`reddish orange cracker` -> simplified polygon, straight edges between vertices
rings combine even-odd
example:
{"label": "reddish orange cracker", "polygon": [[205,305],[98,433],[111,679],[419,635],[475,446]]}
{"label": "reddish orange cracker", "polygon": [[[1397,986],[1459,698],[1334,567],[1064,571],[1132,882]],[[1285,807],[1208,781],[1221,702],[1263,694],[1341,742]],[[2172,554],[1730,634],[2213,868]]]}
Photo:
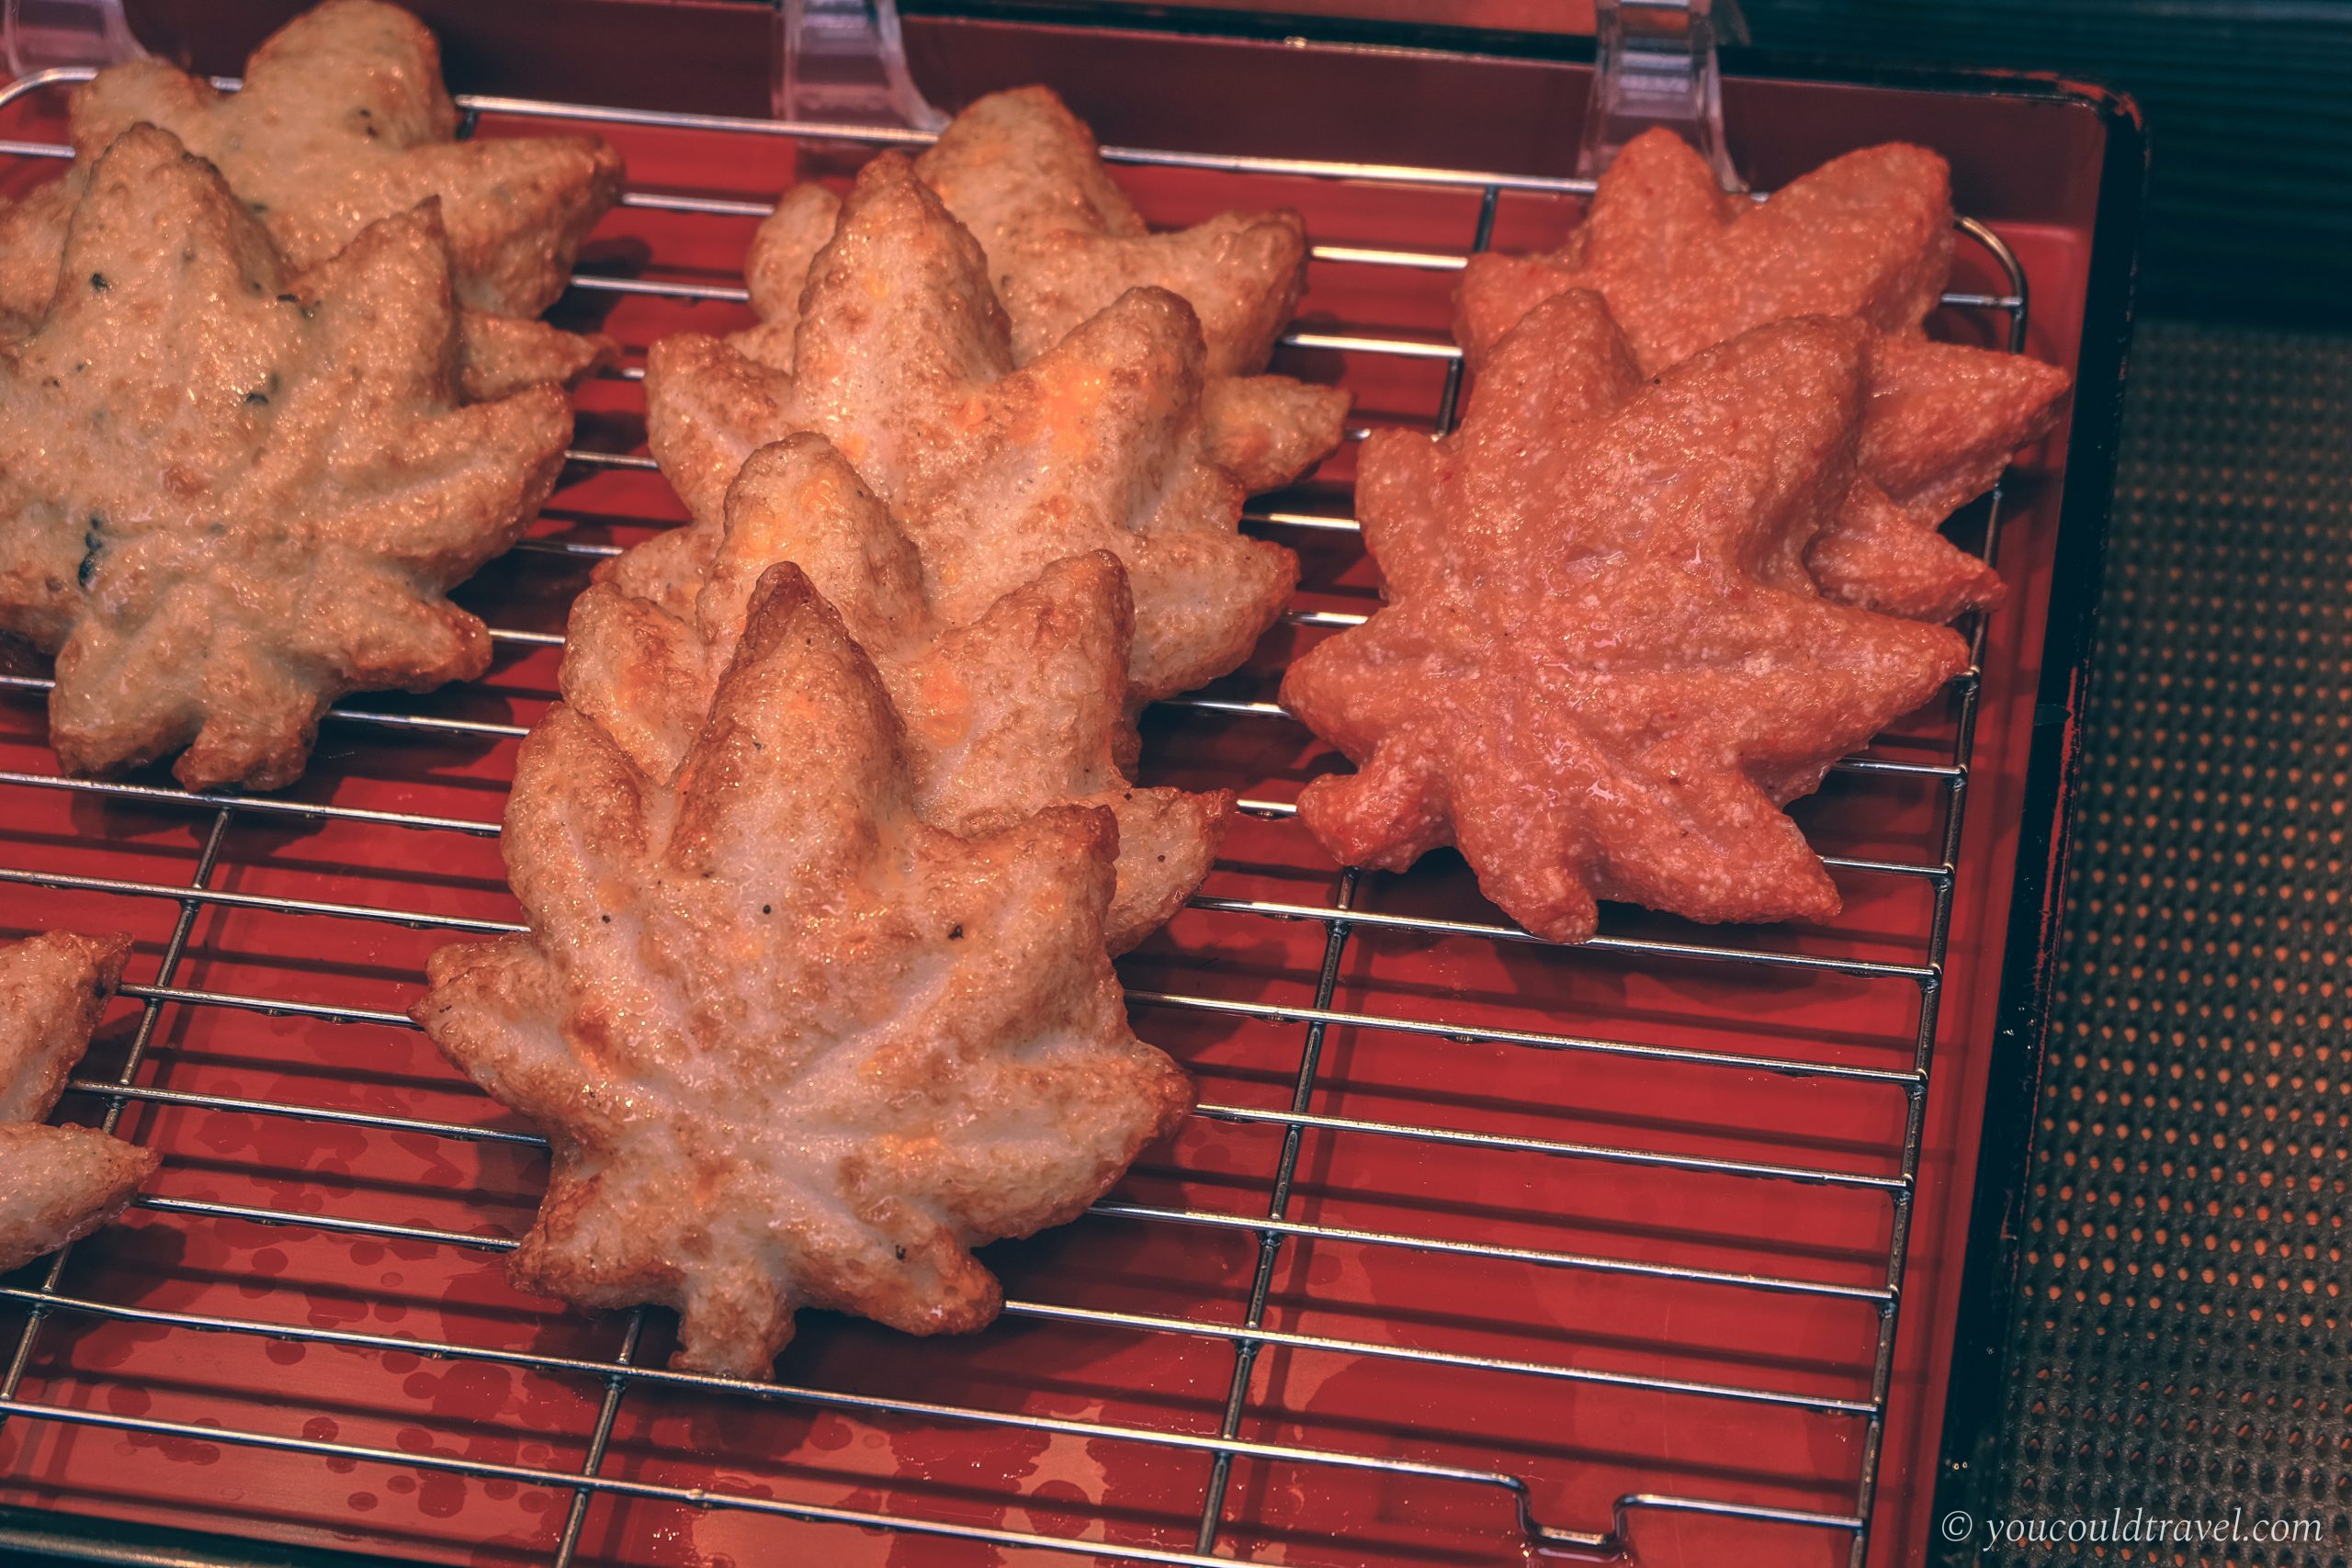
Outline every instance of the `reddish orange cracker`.
{"label": "reddish orange cracker", "polygon": [[1574,288],[1599,292],[1623,330],[1639,370],[1649,376],[1762,323],[1808,315],[1851,317],[1874,329],[1868,359],[1869,406],[1860,445],[1867,486],[1857,487],[1849,513],[1825,527],[1808,563],[1826,592],[1845,602],[1932,621],[1998,602],[2002,585],[1989,566],[1951,546],[1934,531],[1953,510],[1991,486],[2013,453],[2053,426],[2070,382],[2064,372],[2021,356],[1928,342],[1920,323],[1938,302],[1950,273],[1953,231],[1947,164],[1933,152],[1899,143],[1869,148],[1833,160],[1760,203],[1719,190],[1706,164],[1679,138],[1659,130],[1634,140],[1601,181],[1588,219],[1556,253],[1472,257],[1456,294],[1456,333],[1475,367],[1534,305]]}
{"label": "reddish orange cracker", "polygon": [[1705,921],[1827,917],[1839,908],[1837,888],[1781,806],[1815,787],[1830,763],[1933,695],[1967,660],[1956,633],[1831,601],[1812,581],[1804,553],[1853,487],[1871,333],[1860,322],[1816,318],[1766,326],[1697,355],[1648,385],[1598,295],[1577,290],[1544,302],[1495,346],[1461,432],[1438,443],[1399,432],[1375,434],[1363,456],[1358,502],[1367,543],[1386,574],[1389,606],[1295,663],[1283,686],[1283,703],[1361,765],[1356,774],[1317,779],[1300,798],[1300,818],[1343,862],[1399,870],[1442,844],[1459,845],[1491,899],[1537,935],[1572,942],[1595,933],[1597,898],[1629,899]]}

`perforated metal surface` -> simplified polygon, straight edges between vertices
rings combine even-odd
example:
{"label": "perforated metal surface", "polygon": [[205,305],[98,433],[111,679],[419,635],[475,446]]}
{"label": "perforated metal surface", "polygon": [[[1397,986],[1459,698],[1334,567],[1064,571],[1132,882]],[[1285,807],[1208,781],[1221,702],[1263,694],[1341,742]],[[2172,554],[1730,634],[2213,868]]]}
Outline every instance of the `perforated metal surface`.
{"label": "perforated metal surface", "polygon": [[[2345,1563],[2352,1484],[2352,1328],[2346,1323],[2347,1179],[2351,1179],[2352,867],[2352,339],[2144,322],[2135,345],[2080,804],[2067,940],[2058,975],[2009,1361],[2013,1380],[1991,1511],[2028,1519],[2147,1512],[2187,1518],[2321,1517],[2324,1543],[2159,1551],[2152,1560],[2329,1568]],[[1996,1551],[1988,1562],[2151,1561],[2146,1549],[2089,1546]]]}

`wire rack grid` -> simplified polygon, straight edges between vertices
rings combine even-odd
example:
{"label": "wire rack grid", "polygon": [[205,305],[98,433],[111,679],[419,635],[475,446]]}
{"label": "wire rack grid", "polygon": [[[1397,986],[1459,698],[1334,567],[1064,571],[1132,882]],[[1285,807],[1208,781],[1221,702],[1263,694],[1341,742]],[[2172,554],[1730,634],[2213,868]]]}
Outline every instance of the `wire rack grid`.
{"label": "wire rack grid", "polygon": [[[797,1380],[789,1352],[772,1384],[678,1372],[639,1360],[650,1316],[631,1314],[609,1353],[579,1355],[164,1307],[66,1289],[71,1250],[0,1286],[22,1316],[0,1377],[0,1423],[54,1423],[546,1488],[562,1503],[545,1558],[566,1568],[582,1553],[595,1501],[649,1501],[958,1541],[975,1547],[1171,1564],[1249,1561],[1247,1506],[1236,1506],[1236,1466],[1353,1475],[1396,1490],[1453,1489],[1498,1500],[1521,1547],[1608,1552],[1623,1549],[1642,1516],[1681,1516],[1820,1537],[1857,1566],[1869,1551],[1978,699],[1973,670],[1951,691],[1939,755],[1856,757],[1838,770],[1855,789],[1906,788],[1929,798],[1913,852],[1831,856],[1840,884],[1899,882],[1919,890],[1916,952],[1897,959],[1655,930],[1611,931],[1582,950],[1624,964],[1697,965],[1735,987],[1752,975],[1781,985],[1829,977],[1907,997],[1894,1066],[1641,1040],[1632,1032],[1580,1032],[1469,1023],[1342,1005],[1351,952],[1380,938],[1545,946],[1491,919],[1367,907],[1367,877],[1340,870],[1318,899],[1201,894],[1198,911],[1321,931],[1306,1000],[1266,1000],[1134,985],[1138,1014],[1185,1015],[1299,1032],[1271,1104],[1205,1100],[1200,1120],[1261,1131],[1275,1143],[1258,1205],[1247,1213],[1113,1198],[1094,1211],[1102,1221],[1233,1235],[1255,1247],[1235,1317],[1224,1323],[1012,1295],[1006,1317],[1227,1348],[1230,1359],[1202,1429],[888,1396]],[[1508,1463],[1442,1463],[1389,1447],[1251,1437],[1253,1393],[1268,1358],[1288,1354],[1399,1363],[1424,1378],[1495,1377],[1663,1400],[1681,1409],[1790,1409],[1847,1427],[1854,1454],[1844,1507],[1787,1507],[1700,1492],[1622,1492],[1601,1519],[1550,1517],[1541,1480]],[[1030,1529],[606,1473],[623,1404],[637,1391],[664,1391],[955,1428],[1106,1444],[1206,1464],[1190,1530],[1108,1547],[1090,1527]],[[198,846],[186,879],[153,880],[60,871],[23,853],[0,865],[0,886],[168,904],[175,914],[149,979],[123,987],[139,1017],[119,1066],[71,1084],[111,1130],[135,1107],[172,1107],[477,1145],[537,1145],[516,1128],[170,1088],[147,1074],[165,1019],[176,1011],[277,1015],[397,1031],[411,1028],[401,1010],[192,987],[181,979],[198,920],[209,911],[255,911],[317,921],[388,923],[459,935],[520,931],[511,919],[220,886],[241,828],[331,825],[357,833],[388,861],[433,855],[435,840],[495,838],[495,809],[478,817],[62,777],[26,769],[0,772],[0,824],[36,794],[187,816]],[[1285,1263],[1311,1247],[1402,1255],[1431,1269],[1491,1265],[1867,1314],[1872,1346],[1860,1391],[1841,1396],[1757,1378],[1705,1380],[1280,1325],[1270,1311]],[[71,1355],[65,1325],[110,1321],[168,1335],[249,1337],[501,1367],[594,1390],[594,1416],[571,1466],[508,1462],[55,1404],[28,1393],[44,1348]],[[1570,1250],[1301,1216],[1302,1157],[1311,1140],[1397,1144],[1508,1161],[1529,1159],[1845,1195],[1880,1208],[1883,1244],[1866,1279],[1659,1261],[1634,1250]],[[1771,1077],[1890,1097],[1899,1105],[1876,1168],[1787,1162],[1454,1125],[1442,1111],[1370,1115],[1316,1109],[1335,1032],[1514,1048],[1555,1060]],[[1582,197],[1589,183],[1510,174],[1107,148],[1114,164],[1385,191],[1461,192],[1476,205],[1466,248],[1317,243],[1316,264],[1444,276],[1494,238],[1498,205],[1513,193]],[[514,1245],[505,1235],[154,1193],[138,1204],[149,1223],[296,1226],[396,1243],[494,1254]],[[914,134],[474,96],[459,101],[469,116],[808,141],[920,142]],[[1435,338],[1344,324],[1288,333],[1292,353],[1431,363],[1442,375],[1430,423],[1451,429],[1463,387],[1459,352]],[[357,701],[333,710],[330,733],[513,740],[528,727]],[[1961,220],[2007,287],[1947,296],[1948,307],[1991,315],[2010,350],[2021,348],[2028,319],[2024,269],[1991,229]],[[628,276],[582,273],[576,294],[741,305],[741,288],[662,274],[658,256]],[[1252,528],[1352,549],[1353,521],[1332,509],[1276,502],[1250,511]],[[623,206],[686,220],[758,218],[763,203],[688,190],[638,187]],[[1178,714],[1277,727],[1293,723],[1261,694],[1179,698]],[[526,541],[526,555],[594,560],[622,547],[557,530]],[[582,445],[566,478],[652,468],[642,453]],[[51,71],[0,92],[0,108],[84,78]],[[1361,612],[1302,606],[1289,620],[1308,632],[1357,624]],[[553,632],[498,626],[495,641],[525,651],[560,644]],[[1284,833],[1288,802],[1249,797],[1245,813]],[[70,157],[61,145],[0,141],[0,157]],[[32,708],[50,682],[16,673],[0,684]],[[1998,496],[1984,515],[1984,553],[1996,548]]]}

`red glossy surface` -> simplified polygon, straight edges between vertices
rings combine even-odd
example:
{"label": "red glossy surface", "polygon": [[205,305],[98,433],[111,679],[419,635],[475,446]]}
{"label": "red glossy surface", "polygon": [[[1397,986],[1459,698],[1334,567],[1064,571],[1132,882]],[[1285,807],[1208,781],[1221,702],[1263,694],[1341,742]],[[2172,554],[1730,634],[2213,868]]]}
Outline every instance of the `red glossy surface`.
{"label": "red glossy surface", "polygon": [[[1847,873],[1847,913],[1824,927],[1707,931],[1617,908],[1603,933],[1734,950],[1748,960],[1574,949],[1359,923],[1339,952],[1285,1219],[1294,1224],[1522,1250],[1512,1258],[1293,1233],[1275,1252],[1262,1326],[1275,1332],[1446,1353],[1442,1365],[1309,1345],[1269,1345],[1246,1377],[1241,1438],[1521,1477],[1543,1525],[1600,1535],[1634,1492],[1841,1515],[1853,1507],[1868,1424],[1817,1402],[1869,1402],[1906,1100],[1900,1085],[1711,1063],[1721,1055],[1903,1073],[1912,1068],[1936,889],[1924,876]],[[593,1361],[616,1353],[625,1322],[575,1314],[507,1289],[494,1249],[327,1228],[352,1221],[503,1239],[527,1223],[541,1168],[529,1146],[133,1098],[122,1130],[165,1154],[150,1199],[241,1205],[295,1217],[280,1226],[149,1205],[70,1255],[59,1292],[94,1303]],[[1214,1438],[1225,1407],[1261,1247],[1250,1228],[1101,1215],[989,1255],[1017,1306],[984,1335],[929,1343],[812,1314],[777,1372],[792,1387]],[[1181,1552],[1192,1551],[1211,1466],[1205,1453],[1137,1441],[639,1382],[622,1399],[600,1473],[616,1479]],[[45,1406],[560,1472],[582,1465],[605,1392],[600,1377],[367,1346],[344,1348],[59,1309],[40,1325],[20,1397]],[[1908,1562],[1923,1518],[2017,842],[2064,434],[2015,480],[1996,558],[2014,592],[1992,623],[1958,868],[1872,1561]],[[546,1562],[572,1494],[509,1478],[19,1416],[0,1427],[0,1501],[454,1562]],[[398,1013],[450,919],[512,919],[492,836],[238,813],[220,840],[210,889],[413,912],[420,925],[201,903],[171,987]],[[1327,923],[1194,908],[1125,964],[1139,1031],[1188,1063],[1215,1106],[1134,1173],[1114,1201],[1245,1220],[1265,1215],[1309,1028],[1263,1011],[1315,1004]],[[152,1089],[480,1126],[511,1125],[407,1027],[165,1000],[135,1083]],[[1506,1491],[1471,1480],[1246,1457],[1234,1463],[1217,1551],[1298,1564],[1510,1562],[1525,1542]],[[953,1564],[1076,1561],[1067,1555],[608,1495],[587,1508],[582,1562]],[[214,813],[0,782],[0,866],[179,886],[196,871]],[[295,799],[495,823],[515,743],[331,719]],[[1292,201],[1319,243],[1466,250],[1479,207],[1470,194],[1136,169],[1128,176],[1155,221]],[[1324,760],[1287,719],[1165,707],[1149,716],[1144,773],[1284,802]],[[1950,786],[1939,777],[1841,774],[1798,812],[1826,852],[1928,865],[1939,862]],[[634,187],[766,197],[791,170],[790,147],[773,138],[625,130]],[[638,211],[607,221],[584,271],[732,283],[750,220]],[[1631,1547],[1648,1564],[1843,1563],[1841,1532],[1634,1509]],[[1318,261],[1304,326],[1442,338],[1449,273]],[[167,897],[66,890],[0,882],[0,935],[53,924],[134,931],[133,982],[153,982],[180,905]],[[2040,209],[2002,226],[2033,280],[2031,353],[2071,364],[2079,333],[2088,232]],[[1341,879],[1289,821],[1259,819],[1237,830],[1205,895],[1325,908]],[[627,545],[680,514],[656,475],[574,468],[534,532],[548,539]],[[425,698],[363,696],[349,707],[527,726],[548,702],[555,650],[507,643],[485,681]],[[1288,351],[1280,368],[1351,386],[1362,423],[1429,424],[1446,374],[1430,359]],[[518,552],[462,592],[497,627],[555,633],[586,562]],[[662,332],[736,325],[741,307],[575,291],[561,311],[642,348]],[[1374,583],[1352,536],[1270,526],[1305,558],[1300,609],[1368,609]],[[1355,889],[1374,915],[1494,920],[1456,859]],[[581,447],[642,450],[635,386],[606,379],[583,394]],[[0,691],[0,769],[51,774],[38,694]],[[1933,764],[1952,757],[1953,702],[1906,720],[1872,755]],[[1551,243],[1574,204],[1512,194],[1497,209],[1498,245]],[[1309,629],[1285,626],[1219,694],[1262,699]],[[1593,1259],[1755,1273],[1815,1289],[1775,1292],[1623,1272]],[[1347,456],[1273,509],[1346,513]],[[143,1010],[119,1002],[84,1072],[114,1075]],[[1845,95],[1834,134],[1814,115],[1806,142],[1876,140],[1868,95]],[[1770,1394],[1769,1401],[1628,1385],[1623,1379],[1679,1379]],[[56,101],[17,108],[6,135],[54,136]],[[1711,1159],[1804,1168],[1817,1181],[1706,1168]],[[0,1356],[26,1324],[22,1297],[0,1301]],[[1903,966],[1864,975],[1779,962],[1787,956]],[[1148,1315],[1153,1325],[1069,1321],[1056,1308]],[[659,1366],[670,1325],[657,1314],[636,1359]],[[1966,245],[1961,288],[1998,286]],[[1984,315],[1947,313],[1955,336],[1991,331]],[[1939,100],[1935,117],[1963,134],[1967,105]]]}

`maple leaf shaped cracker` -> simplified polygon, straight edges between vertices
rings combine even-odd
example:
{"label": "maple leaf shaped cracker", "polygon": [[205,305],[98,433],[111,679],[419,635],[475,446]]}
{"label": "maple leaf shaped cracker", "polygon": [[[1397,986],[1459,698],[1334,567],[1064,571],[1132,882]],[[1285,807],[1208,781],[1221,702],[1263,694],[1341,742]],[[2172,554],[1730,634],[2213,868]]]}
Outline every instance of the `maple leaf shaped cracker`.
{"label": "maple leaf shaped cracker", "polygon": [[[375,0],[326,0],[266,39],[248,62],[241,91],[227,95],[161,61],[139,60],[107,68],[73,96],[68,135],[84,166],[137,123],[156,125],[215,164],[295,267],[311,267],[339,252],[370,224],[439,197],[460,303],[511,316],[537,316],[564,290],[580,242],[619,197],[623,166],[615,150],[593,136],[457,139],[458,113],[444,86],[434,36],[404,9]],[[49,295],[65,223],[85,176],[78,167],[7,214],[0,302],[21,317],[37,311]]]}
{"label": "maple leaf shaped cracker", "polygon": [[[468,401],[494,401],[544,380],[573,389],[618,358],[618,344],[601,333],[572,333],[536,321],[467,308],[458,310],[458,384]],[[35,331],[59,296],[85,281],[62,275],[64,229],[87,183],[79,173],[42,187],[20,204],[0,203],[0,342],[20,338]]]}
{"label": "maple leaf shaped cracker", "polygon": [[546,383],[498,401],[458,408],[448,263],[433,205],[372,226],[334,259],[295,277],[210,167],[161,130],[140,127],[98,158],[68,234],[68,286],[35,335],[0,353],[0,625],[57,655],[51,739],[69,771],[115,771],[186,748],[174,771],[187,787],[282,785],[301,772],[322,711],[345,692],[397,687],[419,691],[482,673],[491,653],[486,628],[443,595],[518,536],[557,476],[571,427],[568,399]]}
{"label": "maple leaf shaped cracker", "polygon": [[154,1154],[86,1127],[44,1125],[117,985],[131,943],[128,936],[86,937],[59,931],[0,948],[0,1274],[94,1232],[119,1213],[159,1163]]}
{"label": "maple leaf shaped cracker", "polygon": [[[464,307],[458,311],[458,379],[462,395],[469,401],[495,401],[544,380],[573,389],[618,358],[618,344],[600,333],[572,333],[537,321]],[[20,205],[0,204],[0,341],[20,338],[35,331],[61,293],[85,282],[62,274],[65,226],[87,182],[78,175],[44,186]]]}
{"label": "maple leaf shaped cracker", "polygon": [[1074,1219],[1189,1110],[1191,1087],[1181,1068],[1132,1036],[1102,942],[1114,829],[1108,811],[1061,805],[972,838],[922,824],[899,724],[880,674],[796,566],[765,571],[695,739],[668,775],[648,774],[584,713],[559,704],[523,746],[503,845],[531,934],[441,949],[415,1016],[453,1063],[549,1133],[554,1159],[547,1200],[512,1263],[516,1282],[594,1308],[656,1301],[684,1313],[679,1366],[741,1376],[763,1375],[804,1305],[854,1312],[913,1333],[967,1330],[988,1324],[1001,1303],[998,1284],[967,1249]]}
{"label": "maple leaf shaped cracker", "polygon": [[1057,561],[964,627],[943,626],[925,592],[921,557],[885,508],[823,438],[806,434],[756,451],[730,490],[723,528],[699,523],[658,536],[609,562],[573,608],[560,679],[563,699],[596,721],[646,773],[665,777],[684,756],[740,637],[753,589],[767,567],[788,559],[802,568],[878,669],[904,722],[915,806],[924,822],[964,835],[986,832],[1061,801],[1108,807],[1118,820],[1117,880],[1105,927],[1110,951],[1124,952],[1170,920],[1207,874],[1235,808],[1232,793],[1136,788],[1125,780],[1137,744],[1125,698],[1133,616],[1124,570],[1102,550]]}
{"label": "maple leaf shaped cracker", "polygon": [[1860,444],[1864,483],[1816,540],[1809,563],[1826,592],[1846,602],[1930,620],[1997,602],[2002,588],[1992,570],[1935,532],[1954,509],[1993,486],[2013,453],[2053,426],[2070,378],[2059,369],[2022,356],[1928,341],[1921,324],[1946,286],[1953,246],[1948,166],[1935,152],[1901,143],[1871,147],[1831,161],[1759,203],[1720,189],[1703,159],[1671,131],[1651,130],[1632,141],[1600,181],[1587,219],[1557,253],[1472,256],[1456,290],[1456,334],[1475,367],[1535,303],[1573,288],[1593,289],[1605,299],[1646,376],[1761,323],[1806,315],[1849,316],[1869,324],[1868,409]]}
{"label": "maple leaf shaped cracker", "polygon": [[713,337],[683,333],[655,344],[645,379],[650,449],[696,519],[723,519],[726,491],[754,449],[802,430],[826,435],[899,521],[922,559],[925,591],[944,624],[964,626],[1058,559],[1101,548],[1116,556],[1126,570],[1136,607],[1130,688],[1143,701],[1173,694],[1236,668],[1280,614],[1296,577],[1290,552],[1238,533],[1243,491],[1209,453],[1202,412],[1202,344],[1191,307],[1163,289],[1133,288],[1026,366],[1014,367],[1004,318],[978,246],[896,153],[882,153],[861,171],[836,232],[813,268],[789,370],[765,366]]}
{"label": "maple leaf shaped cracker", "polygon": [[1804,550],[1851,483],[1868,330],[1859,322],[1815,318],[1766,326],[1690,358],[1646,386],[1598,296],[1577,290],[1542,304],[1497,344],[1459,433],[1437,443],[1409,433],[1376,434],[1361,460],[1358,512],[1386,581],[1387,606],[1295,662],[1282,686],[1282,703],[1362,766],[1357,774],[1316,779],[1300,796],[1299,818],[1343,862],[1400,870],[1432,847],[1458,844],[1490,898],[1536,935],[1571,942],[1594,934],[1597,898],[1627,899],[1702,920],[1762,920],[1835,914],[1837,889],[1781,805],[1815,788],[1831,762],[1931,696],[1967,662],[1957,633],[1826,600],[1803,566]]}
{"label": "maple leaf shaped cracker", "polygon": [[[1288,483],[1337,446],[1348,401],[1346,393],[1280,377],[1261,377],[1306,287],[1308,250],[1296,212],[1224,213],[1183,231],[1153,235],[1103,164],[1092,133],[1049,88],[1032,86],[985,96],[965,109],[914,162],[914,172],[978,241],[1008,317],[1016,364],[1046,352],[1132,287],[1161,287],[1188,300],[1201,322],[1209,383],[1207,417],[1217,458],[1251,491]],[[807,184],[788,189],[757,232],[745,265],[752,306],[764,322],[745,351],[786,367],[811,262],[833,235],[841,203],[828,189]]]}

